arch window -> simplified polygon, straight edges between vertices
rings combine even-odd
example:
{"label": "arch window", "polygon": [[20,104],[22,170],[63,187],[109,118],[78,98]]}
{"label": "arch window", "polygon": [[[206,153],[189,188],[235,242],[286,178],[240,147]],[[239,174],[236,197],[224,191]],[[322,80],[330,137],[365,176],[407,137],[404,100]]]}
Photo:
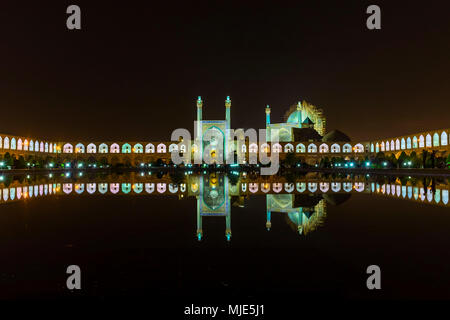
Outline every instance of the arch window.
{"label": "arch window", "polygon": [[427,134],[426,139],[426,147],[431,147],[432,145],[432,139],[430,134]]}
{"label": "arch window", "polygon": [[297,144],[296,148],[296,152],[299,153],[305,153],[306,149],[304,144],[300,143],[298,144]]}
{"label": "arch window", "polygon": [[23,142],[21,138],[19,138],[17,142],[17,150],[23,150]]}
{"label": "arch window", "polygon": [[395,150],[395,145],[394,140],[391,140],[390,148],[392,152],[393,151]]}
{"label": "arch window", "polygon": [[160,143],[157,147],[157,153],[166,153],[166,145],[162,143]]}
{"label": "arch window", "polygon": [[11,140],[10,145],[10,149],[12,150],[16,150],[16,139],[13,137]]}
{"label": "arch window", "polygon": [[122,145],[122,153],[131,153],[131,145],[127,143],[126,143]]}
{"label": "arch window", "polygon": [[395,150],[400,150],[400,140],[398,139],[396,139],[395,144]]}
{"label": "arch window", "polygon": [[331,152],[334,153],[340,153],[340,147],[339,145],[335,143],[336,144],[331,145]]}
{"label": "arch window", "polygon": [[145,146],[145,153],[153,153],[155,152],[155,148],[153,144],[149,143]]}
{"label": "arch window", "polygon": [[40,150],[39,148],[40,152],[44,152],[44,144],[41,140],[40,145]]}
{"label": "arch window", "polygon": [[315,144],[311,144],[309,145],[308,146],[308,153],[316,153],[317,151],[317,146]]}
{"label": "arch window", "polygon": [[169,147],[169,152],[178,152],[178,145],[176,144],[170,144]]}
{"label": "arch window", "polygon": [[411,149],[412,148],[411,139],[409,136],[406,141],[406,147],[407,149]]}
{"label": "arch window", "polygon": [[27,139],[24,140],[23,150],[28,151],[29,147],[29,143]]}
{"label": "arch window", "polygon": [[448,136],[446,132],[444,130],[441,135],[441,145],[443,146],[447,146],[448,144]]}
{"label": "arch window", "polygon": [[378,153],[379,151],[379,145],[378,141],[375,145],[375,152]]}
{"label": "arch window", "polygon": [[39,152],[39,142],[37,141],[35,141],[34,147],[34,151],[37,152]]}
{"label": "arch window", "polygon": [[416,136],[414,136],[412,142],[412,148],[417,148],[418,146],[418,140]]}
{"label": "arch window", "polygon": [[292,144],[289,143],[285,145],[284,148],[284,152],[286,153],[290,153],[294,151],[294,148]]}
{"label": "arch window", "polygon": [[73,146],[71,144],[67,143],[63,146],[63,152],[66,153],[73,153]]}
{"label": "arch window", "polygon": [[256,143],[251,143],[253,144],[250,144],[249,148],[249,152],[252,153],[257,153],[258,151],[258,147]]}
{"label": "arch window", "polygon": [[94,153],[98,152],[95,150],[97,149],[95,144],[94,143],[90,143],[89,145],[88,143],[87,149],[87,153]]}
{"label": "arch window", "polygon": [[79,143],[75,146],[75,153],[85,153],[85,146],[83,144]]}
{"label": "arch window", "polygon": [[0,137],[0,148],[3,148],[3,145],[2,140],[3,140],[1,136]]}
{"label": "arch window", "polygon": [[390,146],[389,141],[386,141],[385,147],[387,152],[388,151],[390,150]]}
{"label": "arch window", "polygon": [[108,153],[108,145],[104,143],[103,143],[99,145],[99,153]]}
{"label": "arch window", "polygon": [[134,153],[143,153],[143,145],[139,143],[138,143],[134,145],[133,150]]}
{"label": "arch window", "polygon": [[350,153],[352,150],[352,148],[350,144],[347,143],[343,145],[343,152],[346,153]]}
{"label": "arch window", "polygon": [[267,143],[263,143],[261,146],[261,152],[268,153],[270,152],[270,147]]}
{"label": "arch window", "polygon": [[380,145],[380,149],[383,153],[385,150],[385,144],[383,140]]}
{"label": "arch window", "polygon": [[319,148],[319,152],[322,153],[328,153],[329,151],[328,145],[324,143],[320,145]]}
{"label": "arch window", "polygon": [[433,146],[437,146],[441,145],[439,143],[440,138],[438,133],[435,133],[433,136]]}
{"label": "arch window", "polygon": [[49,152],[49,148],[48,143],[47,141],[44,146],[44,150],[47,154]]}
{"label": "arch window", "polygon": [[401,150],[402,150],[406,149],[406,143],[404,138],[402,138],[401,141]]}
{"label": "arch window", "polygon": [[364,152],[364,146],[361,144],[359,143],[354,146],[355,150],[355,152],[360,152],[360,153]]}
{"label": "arch window", "polygon": [[274,153],[278,153],[282,151],[282,148],[280,144],[279,143],[275,143],[272,147],[272,150]]}
{"label": "arch window", "polygon": [[424,147],[424,138],[422,134],[419,138],[419,147],[422,148]]}
{"label": "arch window", "polygon": [[33,140],[30,140],[29,151],[34,151],[34,144]]}

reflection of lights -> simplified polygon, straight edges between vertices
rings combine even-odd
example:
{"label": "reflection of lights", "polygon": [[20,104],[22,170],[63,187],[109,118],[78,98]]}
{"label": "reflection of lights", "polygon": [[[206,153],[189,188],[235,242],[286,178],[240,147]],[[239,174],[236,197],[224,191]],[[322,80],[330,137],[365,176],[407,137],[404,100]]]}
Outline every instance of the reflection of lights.
{"label": "reflection of lights", "polygon": [[0,176],[0,181],[3,181],[4,179],[4,177],[2,176]]}
{"label": "reflection of lights", "polygon": [[68,171],[65,175],[65,177],[69,177],[70,175],[70,173]]}
{"label": "reflection of lights", "polygon": [[50,173],[49,176],[51,179],[53,176],[53,174]]}

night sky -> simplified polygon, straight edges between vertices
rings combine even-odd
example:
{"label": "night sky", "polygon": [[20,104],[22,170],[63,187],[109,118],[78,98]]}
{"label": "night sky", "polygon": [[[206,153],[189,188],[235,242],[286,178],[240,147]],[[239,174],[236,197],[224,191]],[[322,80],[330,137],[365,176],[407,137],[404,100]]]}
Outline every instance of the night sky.
{"label": "night sky", "polygon": [[[192,129],[196,114],[195,101],[200,94],[204,101],[204,119],[225,119],[224,99],[229,94],[232,100],[232,127],[263,128],[265,119],[264,108],[267,103],[272,107],[272,122],[280,122],[287,108],[301,98],[324,109],[327,120],[327,130],[340,129],[354,140],[365,140],[449,127],[450,75],[450,21],[447,1],[388,1],[295,1],[295,6],[291,2],[209,1],[141,1],[2,1],[0,5],[0,71],[1,132],[53,140],[169,140],[172,129],[182,127]],[[66,7],[71,4],[80,5],[82,13],[82,31],[71,31],[66,28]],[[366,9],[369,4],[379,4],[382,15],[382,29],[374,31],[366,29]]]}

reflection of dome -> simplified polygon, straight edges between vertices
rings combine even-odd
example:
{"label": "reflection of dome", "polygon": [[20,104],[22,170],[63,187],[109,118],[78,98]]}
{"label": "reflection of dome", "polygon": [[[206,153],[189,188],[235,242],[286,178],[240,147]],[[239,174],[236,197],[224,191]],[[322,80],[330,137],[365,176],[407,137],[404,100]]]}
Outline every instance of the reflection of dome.
{"label": "reflection of dome", "polygon": [[321,141],[322,137],[315,129],[311,128],[295,128],[293,129],[294,133],[294,141],[311,141],[309,140],[316,141]]}
{"label": "reflection of dome", "polygon": [[342,132],[338,130],[333,130],[324,135],[322,141],[327,142],[350,142],[351,140],[347,135]]}
{"label": "reflection of dome", "polygon": [[211,190],[209,195],[210,195],[211,198],[214,199],[218,197],[218,193],[217,190]]}
{"label": "reflection of dome", "polygon": [[333,204],[334,205],[339,205],[345,202],[349,199],[350,199],[351,195],[350,193],[337,193],[333,194],[323,194],[323,198],[329,203]]}

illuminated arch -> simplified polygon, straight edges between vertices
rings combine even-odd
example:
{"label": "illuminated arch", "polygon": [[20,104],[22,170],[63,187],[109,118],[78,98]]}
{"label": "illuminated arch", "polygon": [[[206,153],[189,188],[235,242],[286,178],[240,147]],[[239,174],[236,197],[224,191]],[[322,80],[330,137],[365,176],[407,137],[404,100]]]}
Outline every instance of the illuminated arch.
{"label": "illuminated arch", "polygon": [[145,153],[153,153],[155,152],[155,148],[153,144],[149,143],[145,146]]}
{"label": "illuminated arch", "polygon": [[126,194],[128,194],[131,190],[131,183],[122,183],[121,186],[122,192]]}
{"label": "illuminated arch", "polygon": [[49,151],[49,146],[47,141],[44,146],[44,150],[47,154]]}
{"label": "illuminated arch", "polygon": [[166,145],[162,143],[160,143],[157,147],[157,153],[166,153]]}
{"label": "illuminated arch", "polygon": [[[27,139],[24,140],[23,150],[28,151],[29,143]],[[1,137],[0,139],[1,140]],[[1,142],[0,143],[1,145]]]}
{"label": "illuminated arch", "polygon": [[178,152],[178,146],[177,144],[173,144],[173,143],[169,145],[169,152]]}
{"label": "illuminated arch", "polygon": [[278,143],[276,143],[272,145],[272,152],[274,153],[278,153],[282,151],[282,148],[280,144]]}
{"label": "illuminated arch", "polygon": [[99,145],[99,153],[108,153],[108,145],[104,143],[103,143]]}
{"label": "illuminated arch", "polygon": [[426,139],[426,147],[431,147],[432,145],[432,139],[430,134],[427,134]]}
{"label": "illuminated arch", "polygon": [[39,142],[37,141],[35,141],[34,147],[34,151],[37,152],[39,152]]}
{"label": "illuminated arch", "polygon": [[133,150],[134,153],[143,153],[143,145],[139,143],[138,143],[134,145]]}
{"label": "illuminated arch", "polygon": [[417,148],[418,146],[418,140],[416,136],[414,136],[412,142],[412,146],[413,148]]}
{"label": "illuminated arch", "polygon": [[385,150],[385,144],[383,140],[380,145],[380,149],[383,153]]}
{"label": "illuminated arch", "polygon": [[75,146],[75,153],[85,153],[85,146],[83,144],[79,143]]}
{"label": "illuminated arch", "polygon": [[0,148],[3,148],[3,141],[2,143],[3,140],[1,136],[0,137]]}
{"label": "illuminated arch", "polygon": [[331,182],[331,190],[334,192],[339,192],[341,189],[341,183],[339,182]]}
{"label": "illuminated arch", "polygon": [[441,135],[441,145],[443,146],[447,146],[448,144],[448,136],[446,132],[444,130]]}
{"label": "illuminated arch", "polygon": [[406,148],[406,142],[404,138],[402,138],[401,141],[401,150],[407,149]]}
{"label": "illuminated arch", "polygon": [[40,152],[44,152],[44,144],[41,140],[40,145],[40,150],[39,148]]}
{"label": "illuminated arch", "polygon": [[246,153],[247,151],[246,145],[244,144],[242,144],[241,149],[241,153]]}
{"label": "illuminated arch", "polygon": [[439,141],[440,143],[440,138],[438,133],[434,133],[433,138],[433,146],[438,146],[440,145]]}
{"label": "illuminated arch", "polygon": [[300,143],[298,144],[297,144],[296,148],[296,152],[299,153],[305,153],[306,149],[305,145],[301,143]]}
{"label": "illuminated arch", "polygon": [[406,141],[406,147],[407,149],[411,149],[412,147],[411,139],[409,136]]}
{"label": "illuminated arch", "polygon": [[34,151],[34,144],[33,140],[30,140],[29,149],[29,151]]}
{"label": "illuminated arch", "polygon": [[391,151],[394,151],[395,149],[395,145],[394,140],[391,140],[390,147]]}
{"label": "illuminated arch", "polygon": [[425,146],[424,143],[424,137],[422,134],[419,138],[419,147],[422,148]]}
{"label": "illuminated arch", "polygon": [[386,141],[385,145],[386,151],[389,151],[390,150],[390,146],[389,141]]}
{"label": "illuminated arch", "polygon": [[324,143],[320,145],[319,148],[319,152],[322,153],[327,153],[329,152],[329,148],[327,144],[325,143]]}
{"label": "illuminated arch", "polygon": [[343,145],[343,149],[342,147],[344,153],[350,153],[352,150],[352,146],[349,144],[347,143]]}
{"label": "illuminated arch", "polygon": [[16,150],[16,140],[13,136],[13,138],[11,138],[10,145],[10,149],[12,150]]}
{"label": "illuminated arch", "polygon": [[309,144],[308,147],[308,153],[316,153],[317,151],[317,146],[314,144]]}
{"label": "illuminated arch", "polygon": [[260,151],[265,153],[269,153],[270,151],[270,147],[267,143],[263,143],[260,148]]}
{"label": "illuminated arch", "polygon": [[374,152],[374,145],[375,144],[371,143],[370,148],[370,152]]}
{"label": "illuminated arch", "polygon": [[359,143],[354,146],[355,150],[355,152],[363,153],[364,151],[364,146],[360,143]]}
{"label": "illuminated arch", "polygon": [[53,145],[51,142],[49,145],[49,152],[52,153],[53,151]]}
{"label": "illuminated arch", "polygon": [[96,183],[87,183],[86,188],[87,192],[90,194],[91,194],[95,193],[96,189]]}
{"label": "illuminated arch", "polygon": [[375,145],[375,152],[378,153],[379,151],[379,145],[378,141]]}
{"label": "illuminated arch", "polygon": [[119,183],[111,183],[110,186],[110,192],[114,194],[118,193],[120,189],[120,187]]}
{"label": "illuminated arch", "polygon": [[63,146],[63,153],[73,153],[73,146],[71,144],[67,143]]}
{"label": "illuminated arch", "polygon": [[120,153],[120,148],[118,144],[117,143],[113,143],[110,147],[110,153]]}
{"label": "illuminated arch", "polygon": [[339,144],[335,143],[331,145],[331,153],[340,153],[341,149]]}
{"label": "illuminated arch", "polygon": [[122,145],[122,153],[131,153],[131,145],[127,143],[126,143]]}
{"label": "illuminated arch", "polygon": [[90,143],[89,145],[88,143],[87,149],[87,153],[95,153],[97,152],[97,148],[95,144],[94,143]]}
{"label": "illuminated arch", "polygon": [[284,148],[284,152],[286,153],[290,153],[294,151],[294,146],[290,143],[289,143],[285,145]]}
{"label": "illuminated arch", "polygon": [[23,143],[21,138],[19,138],[17,142],[17,150],[22,150],[23,148]]}
{"label": "illuminated arch", "polygon": [[255,143],[253,143],[249,145],[249,152],[252,153],[257,153],[258,151],[258,145]]}
{"label": "illuminated arch", "polygon": [[395,150],[400,150],[400,140],[398,139],[396,139],[395,144]]}

